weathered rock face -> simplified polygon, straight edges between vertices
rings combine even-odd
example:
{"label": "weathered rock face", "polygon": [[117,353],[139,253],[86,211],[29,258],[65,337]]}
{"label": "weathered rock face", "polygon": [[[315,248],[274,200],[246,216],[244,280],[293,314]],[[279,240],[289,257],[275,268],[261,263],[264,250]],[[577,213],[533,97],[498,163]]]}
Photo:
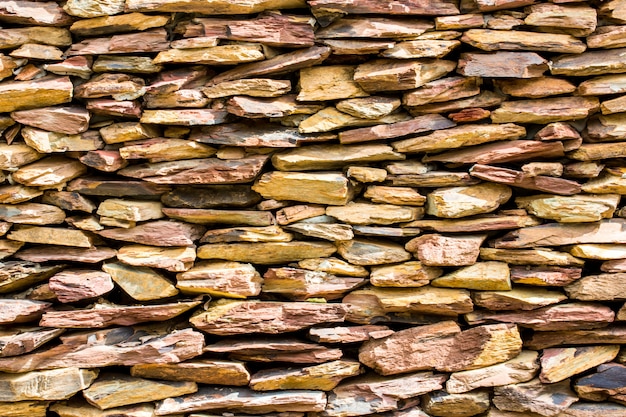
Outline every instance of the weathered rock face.
{"label": "weathered rock face", "polygon": [[626,1],[510,0],[0,0],[0,414],[9,417],[198,417],[263,415],[274,417],[352,417],[370,415],[386,417],[624,417],[626,413],[626,209],[622,198],[626,193]]}

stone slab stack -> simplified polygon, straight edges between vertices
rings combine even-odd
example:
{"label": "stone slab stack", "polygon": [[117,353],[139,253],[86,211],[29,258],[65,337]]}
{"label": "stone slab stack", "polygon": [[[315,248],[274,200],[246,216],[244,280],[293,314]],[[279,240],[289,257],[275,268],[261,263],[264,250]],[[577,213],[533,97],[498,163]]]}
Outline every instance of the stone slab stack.
{"label": "stone slab stack", "polygon": [[591,2],[572,0],[389,0],[82,0],[52,1],[0,0],[0,415],[8,417],[247,417],[351,417],[373,415],[388,417],[625,417],[626,409],[626,211],[620,199],[626,191],[626,0]]}

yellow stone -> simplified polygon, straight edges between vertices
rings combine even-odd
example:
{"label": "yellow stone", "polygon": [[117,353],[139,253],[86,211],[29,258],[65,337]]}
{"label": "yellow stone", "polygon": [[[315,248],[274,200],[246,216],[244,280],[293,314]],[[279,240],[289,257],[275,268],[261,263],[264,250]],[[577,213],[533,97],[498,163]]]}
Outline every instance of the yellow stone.
{"label": "yellow stone", "polygon": [[435,287],[462,288],[476,290],[486,290],[490,291],[499,290],[511,290],[510,271],[507,263],[491,261],[493,262],[479,262],[473,265],[467,266],[435,279],[430,284]]}
{"label": "yellow stone", "polygon": [[337,65],[335,66],[319,66],[307,68],[300,70],[300,79],[299,83],[300,91],[297,97],[298,101],[318,101],[342,99],[358,97],[365,97],[369,94],[363,90],[354,80],[354,76],[355,66],[343,65]]}

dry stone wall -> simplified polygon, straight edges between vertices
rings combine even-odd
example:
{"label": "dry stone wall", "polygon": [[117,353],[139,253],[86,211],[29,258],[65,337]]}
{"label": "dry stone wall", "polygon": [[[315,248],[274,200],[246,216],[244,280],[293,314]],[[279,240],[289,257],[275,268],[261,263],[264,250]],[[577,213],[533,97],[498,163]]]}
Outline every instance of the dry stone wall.
{"label": "dry stone wall", "polygon": [[117,417],[190,416],[346,417],[376,415],[387,417],[625,417],[626,411],[626,211],[620,200],[626,189],[626,1],[440,0],[71,0],[67,2],[0,0],[0,234],[0,415],[4,417]]}

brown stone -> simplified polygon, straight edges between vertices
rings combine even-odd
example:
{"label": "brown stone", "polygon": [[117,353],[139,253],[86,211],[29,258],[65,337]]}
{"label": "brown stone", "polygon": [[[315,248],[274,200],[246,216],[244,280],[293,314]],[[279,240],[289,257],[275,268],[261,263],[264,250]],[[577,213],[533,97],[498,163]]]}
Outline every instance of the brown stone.
{"label": "brown stone", "polygon": [[612,344],[621,344],[626,338],[626,328],[622,325],[610,325],[601,329],[585,330],[575,330],[536,332],[525,342],[529,349],[543,349],[554,346],[567,345],[589,345]]}
{"label": "brown stone", "polygon": [[551,71],[552,75],[587,76],[620,73],[626,70],[626,63],[622,54],[625,50],[622,48],[598,51],[588,51],[580,54],[564,55],[556,57],[552,60]]}
{"label": "brown stone", "polygon": [[504,261],[514,265],[554,266],[583,266],[585,261],[576,258],[565,252],[559,252],[548,249],[506,249],[480,248],[480,258],[484,260],[489,260]]}
{"label": "brown stone", "polygon": [[311,257],[324,257],[332,254],[338,249],[329,242],[317,242],[293,241],[291,242],[271,242],[253,243],[209,244],[198,247],[198,257],[202,259],[218,259],[265,264],[277,264],[302,260]]}
{"label": "brown stone", "polygon": [[66,267],[66,265],[60,264],[49,266],[43,266],[37,263],[26,261],[15,261],[12,260],[8,261],[0,262],[1,267],[0,272],[0,293],[7,293],[27,288],[45,280]]}
{"label": "brown stone", "polygon": [[499,291],[483,291],[473,293],[472,298],[475,305],[491,310],[532,310],[553,304],[556,304],[568,298],[560,292],[556,291],[538,288],[517,287],[509,290]]}
{"label": "brown stone", "polygon": [[339,173],[306,173],[273,171],[262,175],[252,188],[255,191],[267,198],[273,198],[279,200],[291,200],[325,204],[342,205],[347,203],[351,199],[353,191],[352,187],[347,178]]}
{"label": "brown stone", "polygon": [[12,327],[14,328],[4,330],[0,335],[0,341],[2,344],[0,351],[0,357],[18,356],[32,351],[52,340],[64,332],[64,329],[53,329],[38,327]]}
{"label": "brown stone", "polygon": [[381,266],[374,266],[371,268],[370,283],[375,286],[384,287],[420,287],[426,285],[431,281],[439,276],[444,272],[439,268],[426,266],[420,262],[411,261],[395,265]]}
{"label": "brown stone", "polygon": [[51,303],[41,301],[10,299],[2,299],[0,302],[0,322],[4,325],[15,323],[26,323],[38,320],[46,310],[50,309]]}
{"label": "brown stone", "polygon": [[361,277],[367,277],[369,273],[368,273],[367,269],[361,266],[353,265],[337,258],[308,258],[303,260],[302,260],[297,263],[298,267],[310,270],[330,273],[344,276]]}
{"label": "brown stone", "polygon": [[344,17],[336,20],[329,25],[316,31],[316,38],[325,39],[347,38],[402,39],[416,37],[433,28],[432,22],[422,19],[406,19],[366,16],[368,17]]}
{"label": "brown stone", "polygon": [[546,123],[569,120],[577,120],[585,118],[597,111],[599,107],[599,103],[597,99],[592,97],[560,97],[558,98],[550,98],[531,100],[520,100],[503,103],[499,108],[492,112],[491,118],[494,123],[504,123],[508,122],[527,123]]}
{"label": "brown stone", "polygon": [[172,272],[181,272],[189,269],[193,264],[196,258],[196,254],[195,247],[161,247],[142,245],[128,245],[120,248],[117,257],[122,262],[132,266],[145,266],[157,268],[162,268]]}
{"label": "brown stone", "polygon": [[154,413],[154,405],[149,403],[117,407],[105,410],[101,410],[91,405],[83,400],[72,400],[68,401],[55,403],[50,406],[50,410],[52,410],[61,417],[113,417],[116,415],[122,417],[145,417]]}
{"label": "brown stone", "polygon": [[417,227],[426,230],[430,230],[442,233],[470,232],[481,232],[497,230],[517,229],[517,228],[537,225],[541,223],[536,219],[523,213],[512,213],[502,212],[504,213],[481,215],[471,218],[449,219],[436,220],[430,219],[417,220],[404,225],[406,227]]}
{"label": "brown stone", "polygon": [[462,41],[470,45],[486,51],[504,50],[519,51],[539,51],[565,53],[583,53],[586,49],[586,45],[571,35],[544,33],[540,33],[514,30],[508,31],[481,29],[470,29],[463,34]]}
{"label": "brown stone", "polygon": [[[253,332],[274,334],[299,330],[319,323],[342,322],[347,310],[343,304],[321,304],[301,302],[291,303],[252,301],[237,301],[221,299],[211,304],[207,311],[195,315],[189,320],[194,326],[210,334],[223,335],[233,335]],[[266,316],[268,320],[258,321],[260,316]]]}
{"label": "brown stone", "polygon": [[595,30],[597,22],[597,12],[593,8],[586,4],[533,4],[526,9],[528,13],[523,22],[527,25],[539,27],[541,29],[548,27],[552,29],[555,33],[568,33],[574,36],[586,36],[590,34]]}
{"label": "brown stone", "polygon": [[597,372],[579,379],[575,384],[574,387],[578,395],[584,399],[595,401],[601,401],[614,398],[619,399],[624,393],[624,387],[619,381],[623,380],[624,374],[626,370],[626,366],[614,363],[608,363],[598,367]]}
{"label": "brown stone", "polygon": [[169,191],[169,187],[140,181],[108,180],[98,179],[91,177],[83,177],[72,181],[67,185],[67,190],[86,195],[99,196],[113,196],[117,197],[128,196],[136,197],[143,196],[158,196],[165,192]]}
{"label": "brown stone", "polygon": [[539,286],[564,286],[569,284],[581,277],[582,270],[578,268],[543,267],[538,267],[521,266],[511,268],[511,278],[514,283],[525,284]]}
{"label": "brown stone", "polygon": [[134,299],[140,301],[152,300],[171,297],[177,294],[178,290],[170,283],[168,279],[149,268],[128,266],[118,262],[108,262],[103,265],[102,269],[106,272],[110,274],[114,282],[125,292]]}
{"label": "brown stone", "polygon": [[3,394],[0,398],[3,402],[15,402],[27,400],[45,400],[49,401],[66,399],[78,392],[89,387],[96,378],[98,374],[98,370],[94,370],[71,368],[59,369],[40,371],[34,371],[22,374],[10,375],[12,374],[4,374],[0,376],[0,384]]}
{"label": "brown stone", "polygon": [[525,209],[531,214],[543,218],[550,219],[565,223],[586,222],[594,222],[612,218],[614,212],[620,199],[618,195],[603,194],[601,195],[577,195],[569,197],[550,195],[537,195],[525,197],[518,197],[514,200],[519,207]]}

